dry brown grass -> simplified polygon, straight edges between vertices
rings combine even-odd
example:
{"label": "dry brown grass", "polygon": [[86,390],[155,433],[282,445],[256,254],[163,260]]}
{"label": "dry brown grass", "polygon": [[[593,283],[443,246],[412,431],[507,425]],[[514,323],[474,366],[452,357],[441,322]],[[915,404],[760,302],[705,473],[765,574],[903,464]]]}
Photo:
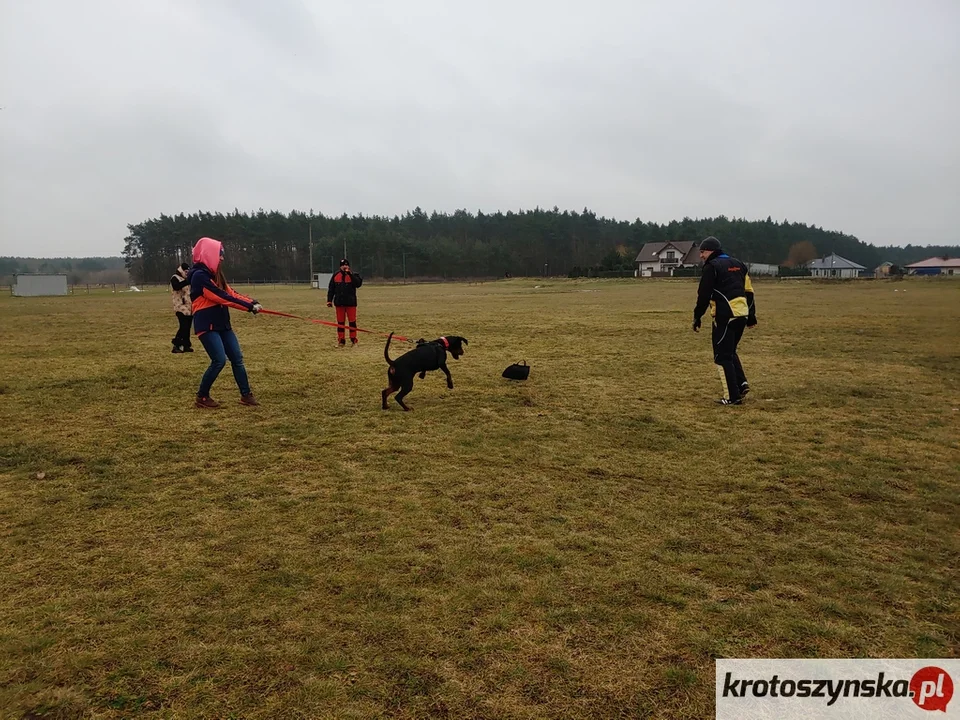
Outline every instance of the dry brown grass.
{"label": "dry brown grass", "polygon": [[[0,707],[3,717],[450,718],[712,717],[714,657],[956,657],[960,451],[960,284],[931,281],[825,284],[757,283],[761,325],[740,346],[754,392],[744,408],[716,408],[719,385],[706,336],[689,331],[695,287],[691,281],[511,281],[473,285],[363,286],[360,325],[427,338],[454,332],[471,340],[464,359],[450,363],[457,388],[448,392],[439,373],[416,382],[409,413],[378,408],[385,375],[381,339],[363,335],[358,349],[337,351],[331,329],[274,317],[234,316],[259,408],[240,408],[229,367],[214,386],[223,411],[194,411],[191,401],[207,356],[169,354],[175,322],[164,292],[0,300],[0,555]],[[257,287],[256,296],[272,309],[327,317],[319,292]],[[534,367],[526,384],[501,380],[502,368],[523,357]]]}

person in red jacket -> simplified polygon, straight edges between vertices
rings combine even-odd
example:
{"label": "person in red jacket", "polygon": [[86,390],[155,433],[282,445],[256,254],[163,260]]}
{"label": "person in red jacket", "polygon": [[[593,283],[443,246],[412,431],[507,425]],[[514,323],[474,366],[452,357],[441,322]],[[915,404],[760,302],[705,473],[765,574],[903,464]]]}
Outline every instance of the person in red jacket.
{"label": "person in red jacket", "polygon": [[357,300],[356,289],[362,285],[362,277],[357,273],[351,272],[349,261],[345,258],[340,261],[340,270],[332,276],[328,288],[327,307],[336,306],[338,345],[342,347],[345,343],[344,324],[349,321],[351,345],[357,345]]}
{"label": "person in red jacket", "polygon": [[256,314],[262,309],[256,300],[235,292],[228,284],[222,272],[223,247],[221,242],[205,236],[197,242],[193,249],[193,267],[189,273],[194,324],[194,330],[212,362],[203,375],[196,399],[196,407],[207,409],[219,408],[221,404],[209,397],[211,388],[228,359],[241,394],[240,403],[249,406],[259,405],[251,391],[238,340],[231,326],[228,308],[232,307]]}

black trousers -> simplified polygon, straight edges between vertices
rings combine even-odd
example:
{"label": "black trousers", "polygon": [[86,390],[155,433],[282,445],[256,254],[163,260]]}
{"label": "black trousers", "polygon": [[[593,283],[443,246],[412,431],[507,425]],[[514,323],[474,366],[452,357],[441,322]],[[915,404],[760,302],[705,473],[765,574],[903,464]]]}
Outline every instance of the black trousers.
{"label": "black trousers", "polygon": [[176,347],[187,348],[191,347],[190,335],[191,335],[192,316],[177,311],[176,315],[179,321],[179,328],[176,335],[171,343]]}
{"label": "black trousers", "polygon": [[737,354],[737,347],[742,337],[746,324],[746,318],[733,318],[728,320],[720,319],[714,321],[712,332],[712,339],[714,354],[714,361],[722,370],[724,389],[724,397],[732,401],[740,400],[741,394],[741,385],[747,382],[740,360]]}

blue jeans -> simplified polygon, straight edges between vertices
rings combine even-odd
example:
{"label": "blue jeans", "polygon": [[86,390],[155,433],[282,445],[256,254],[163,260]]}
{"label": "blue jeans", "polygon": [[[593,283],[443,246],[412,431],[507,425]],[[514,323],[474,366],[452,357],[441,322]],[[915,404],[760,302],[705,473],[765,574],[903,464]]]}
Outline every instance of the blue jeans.
{"label": "blue jeans", "polygon": [[241,351],[236,334],[232,330],[222,331],[207,331],[198,337],[212,362],[204,374],[197,394],[201,397],[208,397],[213,384],[224,367],[228,358],[231,363],[233,374],[241,393],[245,395],[251,393]]}

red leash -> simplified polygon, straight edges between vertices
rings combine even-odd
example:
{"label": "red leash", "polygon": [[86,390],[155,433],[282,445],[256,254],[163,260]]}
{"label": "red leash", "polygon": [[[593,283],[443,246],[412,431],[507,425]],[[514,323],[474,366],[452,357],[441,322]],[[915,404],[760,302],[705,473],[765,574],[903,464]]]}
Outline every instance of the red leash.
{"label": "red leash", "polygon": [[[349,325],[340,324],[335,322],[303,317],[291,314],[261,308],[260,313],[296,319],[318,324],[339,328],[350,329]],[[370,333],[384,337],[388,337],[389,333],[382,333],[375,331],[356,327],[358,328],[352,328],[359,332]],[[408,338],[394,334],[392,339],[410,343],[414,342]]]}

